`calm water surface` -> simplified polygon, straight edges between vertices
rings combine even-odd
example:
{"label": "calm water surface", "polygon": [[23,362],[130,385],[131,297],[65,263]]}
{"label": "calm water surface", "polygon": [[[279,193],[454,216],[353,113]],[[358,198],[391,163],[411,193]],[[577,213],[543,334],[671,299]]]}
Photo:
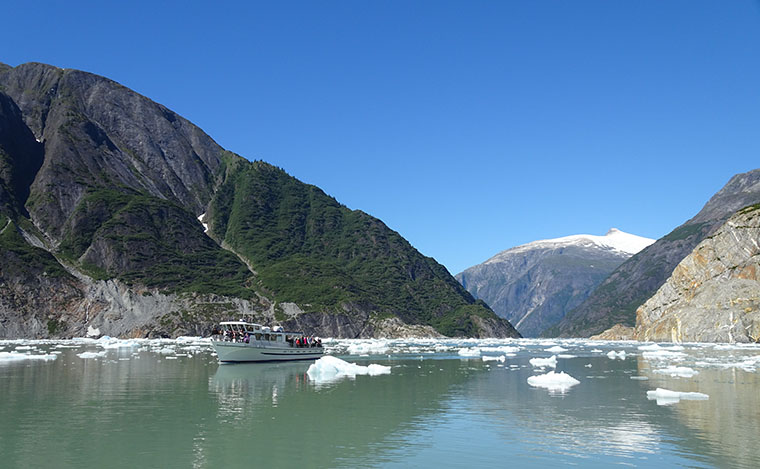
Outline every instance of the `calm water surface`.
{"label": "calm water surface", "polygon": [[[153,341],[81,340],[53,342],[0,341],[0,466],[10,468],[45,467],[310,467],[536,467],[628,465],[638,467],[757,467],[760,456],[760,347],[685,345],[650,351],[639,349],[644,344],[577,341],[331,341],[329,352],[351,363],[390,365],[390,374],[314,380],[306,374],[311,362],[219,365],[211,347],[201,339]],[[581,382],[562,393],[528,385],[527,378],[553,370],[531,366],[529,359],[557,356],[557,368]],[[647,392],[659,388],[708,394],[710,399],[661,402],[647,399]],[[624,358],[607,356],[609,351],[626,352]],[[698,373],[684,378],[685,368]]]}

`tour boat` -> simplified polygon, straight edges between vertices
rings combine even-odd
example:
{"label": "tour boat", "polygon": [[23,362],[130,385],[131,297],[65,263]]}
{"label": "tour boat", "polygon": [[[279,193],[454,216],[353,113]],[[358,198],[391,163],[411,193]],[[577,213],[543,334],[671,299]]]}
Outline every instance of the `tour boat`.
{"label": "tour boat", "polygon": [[300,332],[287,332],[278,326],[272,328],[241,320],[220,322],[220,329],[212,335],[212,344],[218,356],[220,362],[252,362],[275,361],[302,360],[316,359],[324,355],[324,351],[320,339],[305,335]]}

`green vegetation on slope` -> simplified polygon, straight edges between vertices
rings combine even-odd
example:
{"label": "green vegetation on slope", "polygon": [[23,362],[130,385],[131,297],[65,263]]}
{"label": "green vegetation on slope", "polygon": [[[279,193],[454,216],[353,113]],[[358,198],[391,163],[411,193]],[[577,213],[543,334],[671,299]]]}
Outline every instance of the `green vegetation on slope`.
{"label": "green vegetation on slope", "polygon": [[172,292],[188,292],[211,293],[248,298],[253,297],[253,291],[247,287],[251,275],[244,263],[232,253],[225,251],[204,234],[194,216],[176,203],[124,188],[112,189],[94,189],[83,197],[68,221],[63,240],[59,248],[62,255],[76,262],[87,272],[97,278],[118,278],[130,284],[139,284]]}
{"label": "green vegetation on slope", "polygon": [[260,161],[251,163],[227,153],[224,157],[225,176],[210,206],[208,216],[213,236],[225,242],[252,262],[259,275],[259,287],[280,301],[291,301],[318,311],[338,311],[344,305],[356,305],[376,311],[396,314],[406,322],[427,324],[448,335],[466,335],[476,331],[470,316],[496,317],[485,304],[476,302],[435,260],[422,256],[403,238],[380,221],[360,211],[350,210],[314,186],[302,183],[279,169]]}

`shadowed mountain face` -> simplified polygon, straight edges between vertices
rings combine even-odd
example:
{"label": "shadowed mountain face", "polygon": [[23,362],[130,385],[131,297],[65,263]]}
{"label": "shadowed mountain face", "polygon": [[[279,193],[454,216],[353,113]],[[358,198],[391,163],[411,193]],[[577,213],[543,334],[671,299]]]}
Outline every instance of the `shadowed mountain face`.
{"label": "shadowed mountain face", "polygon": [[577,235],[551,240],[538,241],[504,251],[483,263],[472,267],[455,276],[471,294],[489,304],[497,314],[509,320],[523,336],[537,336],[545,329],[558,323],[566,312],[577,306],[616,268],[637,251],[654,241],[612,229],[606,236]]}
{"label": "shadowed mountain face", "polygon": [[760,202],[760,169],[736,175],[717,193],[707,203],[697,215],[652,245],[632,257],[615,270],[607,279],[603,281],[581,305],[569,312],[559,324],[545,332],[546,336],[585,337],[600,333],[616,324],[635,326],[636,310],[662,286],[678,263],[682,260],[703,240],[719,227],[733,214],[741,208]]}
{"label": "shadowed mountain face", "polygon": [[[0,66],[0,221],[4,229],[0,246],[4,257],[17,259],[0,267],[0,307],[0,336],[60,336],[79,334],[91,328],[114,335],[171,335],[206,332],[216,320],[247,312],[259,320],[314,327],[313,332],[328,336],[370,336],[379,332],[384,319],[400,318],[404,323],[427,326],[432,334],[510,336],[516,334],[509,324],[469,295],[438,263],[417,253],[402,237],[371,216],[344,207],[317,188],[302,183],[267,163],[251,162],[225,151],[200,129],[168,109],[108,79],[85,72],[32,63],[16,67]],[[197,218],[206,212],[207,232]]]}

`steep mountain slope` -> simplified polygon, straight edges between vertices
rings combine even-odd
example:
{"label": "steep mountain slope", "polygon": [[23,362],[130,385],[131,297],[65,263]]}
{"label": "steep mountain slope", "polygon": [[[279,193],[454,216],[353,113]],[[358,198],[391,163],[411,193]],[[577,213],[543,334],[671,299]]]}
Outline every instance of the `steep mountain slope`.
{"label": "steep mountain slope", "polygon": [[557,326],[546,331],[544,335],[570,337],[576,336],[585,337],[599,333],[617,324],[631,326],[635,325],[635,312],[668,278],[677,264],[714,230],[724,223],[732,214],[743,207],[760,202],[760,169],[733,176],[724,187],[712,197],[697,215],[652,245],[632,257],[615,270],[580,306],[569,312]]}
{"label": "steep mountain slope", "polygon": [[754,205],[739,211],[704,240],[676,266],[672,274],[656,293],[637,310],[637,316],[635,337],[640,340],[668,341],[729,342],[760,342],[760,245],[760,205]]}
{"label": "steep mountain slope", "polygon": [[509,320],[523,336],[537,336],[545,329],[557,323],[567,311],[578,305],[617,267],[632,255],[655,241],[619,231],[613,228],[605,236],[577,235],[554,239],[537,241],[503,251],[485,262],[467,269],[456,277],[471,294],[489,304],[497,314]]}
{"label": "steep mountain slope", "polygon": [[[113,335],[171,335],[207,332],[216,320],[247,312],[262,322],[279,321],[287,327],[305,327],[324,336],[369,336],[386,333],[385,323],[398,330],[399,319],[417,331],[454,335],[515,336],[510,325],[464,291],[440,264],[419,254],[403,238],[369,215],[345,208],[320,191],[263,162],[251,162],[225,151],[193,124],[160,105],[108,79],[88,73],[32,63],[14,67],[0,66],[0,221],[4,227],[0,237],[0,337],[81,335],[88,330]],[[207,232],[197,218],[206,212]]]}

